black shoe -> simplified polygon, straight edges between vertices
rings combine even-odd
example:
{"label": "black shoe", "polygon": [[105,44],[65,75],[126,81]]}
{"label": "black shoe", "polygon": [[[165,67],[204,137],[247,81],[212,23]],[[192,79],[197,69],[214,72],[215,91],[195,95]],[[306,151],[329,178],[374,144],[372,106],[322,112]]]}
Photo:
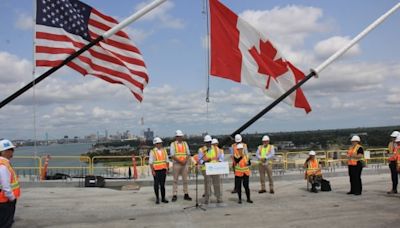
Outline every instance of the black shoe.
{"label": "black shoe", "polygon": [[238,192],[236,190],[232,190],[231,193],[234,194]]}
{"label": "black shoe", "polygon": [[354,193],[354,195],[361,195],[361,193]]}
{"label": "black shoe", "polygon": [[274,190],[272,188],[270,191],[270,194],[274,194]]}
{"label": "black shoe", "polygon": [[165,199],[161,199],[163,200],[160,202],[166,203],[170,202],[169,201]]}
{"label": "black shoe", "polygon": [[242,204],[242,200],[238,200],[238,204]]}
{"label": "black shoe", "polygon": [[192,198],[187,194],[184,195],[184,200],[191,201],[192,201]]}
{"label": "black shoe", "polygon": [[248,204],[249,203],[253,203],[253,201],[249,199],[247,199]]}
{"label": "black shoe", "polygon": [[350,192],[345,193],[349,195],[351,194],[355,194],[354,193],[350,191]]}
{"label": "black shoe", "polygon": [[397,194],[399,192],[392,190],[388,192],[386,193],[388,194]]}
{"label": "black shoe", "polygon": [[159,198],[158,200],[157,198],[155,203],[157,204],[160,204]]}
{"label": "black shoe", "polygon": [[203,194],[202,196],[204,199],[205,195],[205,194]]}
{"label": "black shoe", "polygon": [[266,193],[266,190],[261,190],[257,192],[260,194],[265,193]]}
{"label": "black shoe", "polygon": [[178,201],[177,200],[177,196],[175,194],[172,198],[172,202]]}

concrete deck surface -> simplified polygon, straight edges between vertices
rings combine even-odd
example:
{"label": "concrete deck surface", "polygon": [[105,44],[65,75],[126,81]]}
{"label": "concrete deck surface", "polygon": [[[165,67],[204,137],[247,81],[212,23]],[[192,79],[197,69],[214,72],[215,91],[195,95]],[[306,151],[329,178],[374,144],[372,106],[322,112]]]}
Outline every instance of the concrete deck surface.
{"label": "concrete deck surface", "polygon": [[[55,227],[97,227],[186,227],[279,227],[371,227],[400,227],[400,194],[394,195],[385,194],[390,185],[390,174],[363,175],[363,187],[364,191],[362,196],[345,195],[349,188],[348,177],[330,177],[333,192],[321,192],[317,194],[306,192],[306,180],[283,180],[275,182],[275,194],[258,194],[259,182],[250,182],[253,205],[245,202],[241,205],[237,203],[237,195],[229,193],[233,186],[232,182],[223,184],[223,204],[217,205],[214,198],[204,211],[195,208],[186,210],[182,208],[194,205],[195,201],[189,202],[182,199],[182,186],[179,186],[178,202],[156,205],[154,201],[154,195],[152,187],[143,187],[137,191],[123,191],[104,188],[78,188],[70,187],[66,188],[56,187],[45,188],[35,187],[22,189],[23,197],[18,201],[14,228]],[[172,186],[167,186],[167,199],[171,199]],[[190,185],[190,195],[194,198],[195,194],[194,185]],[[199,185],[199,194],[203,194],[203,185]]]}

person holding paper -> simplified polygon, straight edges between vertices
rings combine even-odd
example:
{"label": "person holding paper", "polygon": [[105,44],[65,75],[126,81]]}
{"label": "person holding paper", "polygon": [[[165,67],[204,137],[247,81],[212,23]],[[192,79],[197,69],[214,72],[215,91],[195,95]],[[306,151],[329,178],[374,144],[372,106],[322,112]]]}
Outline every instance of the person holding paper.
{"label": "person holding paper", "polygon": [[241,194],[241,188],[242,182],[245,189],[246,194],[248,203],[252,203],[254,202],[250,199],[249,178],[250,174],[250,170],[249,165],[250,165],[249,158],[248,154],[244,152],[244,147],[242,143],[238,143],[236,149],[237,147],[237,149],[233,155],[235,168],[235,182],[236,190],[239,199],[238,202],[240,204],[242,203]]}
{"label": "person holding paper", "polygon": [[257,158],[259,161],[259,171],[260,177],[261,189],[258,193],[264,193],[266,192],[265,179],[265,172],[267,172],[267,174],[269,182],[269,189],[271,194],[274,194],[274,187],[272,175],[272,159],[274,158],[275,152],[275,148],[274,146],[270,144],[270,139],[268,135],[264,135],[262,139],[262,145],[259,146],[256,153]]}

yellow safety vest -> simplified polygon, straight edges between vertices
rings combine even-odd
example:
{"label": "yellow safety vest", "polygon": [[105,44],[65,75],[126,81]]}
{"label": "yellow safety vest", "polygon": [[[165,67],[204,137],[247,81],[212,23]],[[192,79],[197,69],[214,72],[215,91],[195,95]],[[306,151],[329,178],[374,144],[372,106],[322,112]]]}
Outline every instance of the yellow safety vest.
{"label": "yellow safety vest", "polygon": [[[357,155],[357,153],[358,149],[362,146],[358,144],[355,146],[351,146],[348,151],[348,156],[352,156]],[[358,161],[365,161],[364,157],[363,155],[360,159],[356,158],[349,158],[348,161],[348,165],[352,166],[356,166]]]}
{"label": "yellow safety vest", "polygon": [[[264,145],[260,145],[258,149],[260,152],[260,158],[265,158],[270,154],[273,147],[273,145],[269,144],[268,144],[266,148]],[[268,164],[272,164],[272,160],[270,158],[268,161]],[[262,164],[261,160],[259,163]]]}

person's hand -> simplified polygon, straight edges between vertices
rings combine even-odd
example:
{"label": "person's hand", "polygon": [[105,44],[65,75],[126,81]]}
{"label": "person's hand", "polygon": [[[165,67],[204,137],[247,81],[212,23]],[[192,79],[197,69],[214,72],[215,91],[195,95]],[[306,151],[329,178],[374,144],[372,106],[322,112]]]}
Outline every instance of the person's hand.
{"label": "person's hand", "polygon": [[152,170],[152,175],[155,176],[155,172],[156,171]]}

